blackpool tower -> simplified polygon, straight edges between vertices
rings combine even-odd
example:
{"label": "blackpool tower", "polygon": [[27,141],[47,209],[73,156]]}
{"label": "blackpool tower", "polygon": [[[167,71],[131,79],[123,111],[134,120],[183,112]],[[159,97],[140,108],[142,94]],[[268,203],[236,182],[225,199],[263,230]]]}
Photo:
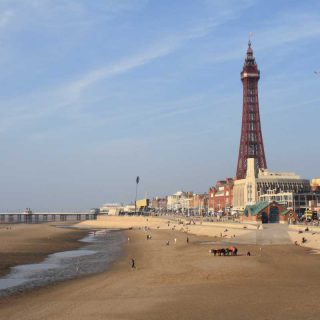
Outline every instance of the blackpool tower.
{"label": "blackpool tower", "polygon": [[255,158],[258,168],[263,169],[267,168],[262,136],[260,119],[258,95],[258,82],[261,75],[254,58],[250,40],[248,44],[247,54],[241,75],[241,80],[243,84],[243,101],[242,124],[237,170],[236,177],[238,179],[244,179],[246,175],[247,161],[248,158]]}

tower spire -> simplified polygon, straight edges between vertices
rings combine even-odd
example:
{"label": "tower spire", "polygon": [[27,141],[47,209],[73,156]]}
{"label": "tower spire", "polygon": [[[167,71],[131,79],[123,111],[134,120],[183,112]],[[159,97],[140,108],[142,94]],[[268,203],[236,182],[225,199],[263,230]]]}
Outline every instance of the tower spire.
{"label": "tower spire", "polygon": [[250,56],[254,57],[253,56],[253,52],[251,46],[252,45],[251,42],[252,33],[250,31],[249,35],[248,44],[247,54],[247,58]]}
{"label": "tower spire", "polygon": [[251,32],[249,32],[248,39],[248,47],[251,48],[251,39],[253,35],[253,33]]}
{"label": "tower spire", "polygon": [[253,55],[253,51],[251,47],[251,42],[249,37],[247,53],[241,75],[241,80],[243,84],[243,102],[242,123],[240,143],[236,177],[239,179],[245,178],[248,158],[255,158],[260,169],[266,169],[267,167],[263,143],[259,111],[258,90],[258,82],[260,78],[260,72],[258,68]]}

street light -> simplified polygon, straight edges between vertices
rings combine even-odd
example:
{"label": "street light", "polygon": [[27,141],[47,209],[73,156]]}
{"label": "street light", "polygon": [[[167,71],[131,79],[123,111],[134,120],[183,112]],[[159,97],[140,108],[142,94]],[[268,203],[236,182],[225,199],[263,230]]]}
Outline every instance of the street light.
{"label": "street light", "polygon": [[135,200],[135,216],[136,214],[136,206],[137,198],[138,186],[140,179],[140,178],[138,175],[136,178],[136,185]]}

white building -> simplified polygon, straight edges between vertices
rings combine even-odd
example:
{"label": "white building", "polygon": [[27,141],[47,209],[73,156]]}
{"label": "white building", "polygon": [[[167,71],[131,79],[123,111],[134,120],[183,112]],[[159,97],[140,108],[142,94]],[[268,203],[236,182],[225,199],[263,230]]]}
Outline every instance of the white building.
{"label": "white building", "polygon": [[114,215],[118,215],[124,208],[122,204],[116,203],[105,203],[100,209],[100,214]]}
{"label": "white building", "polygon": [[299,196],[303,194],[308,195],[310,194],[310,184],[309,180],[304,179],[292,172],[273,172],[266,170],[258,170],[254,158],[249,158],[247,161],[247,173],[245,179],[236,180],[234,184],[233,195],[233,209],[236,210],[243,211],[246,206],[255,204],[261,201],[276,201],[287,206],[289,208],[296,210],[304,209],[309,206],[301,207],[301,203],[295,202],[295,198],[298,201]]}
{"label": "white building", "polygon": [[190,192],[179,191],[174,194],[167,197],[167,210],[176,211],[180,210],[184,211],[190,209],[190,201],[192,200],[193,194],[194,193]]}

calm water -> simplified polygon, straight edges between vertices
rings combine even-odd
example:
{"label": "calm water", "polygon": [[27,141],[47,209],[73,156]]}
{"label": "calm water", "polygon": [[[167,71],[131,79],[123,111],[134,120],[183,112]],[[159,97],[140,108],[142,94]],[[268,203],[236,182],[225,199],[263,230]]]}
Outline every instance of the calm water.
{"label": "calm water", "polygon": [[87,244],[80,249],[55,253],[50,255],[42,263],[22,265],[11,268],[11,272],[7,276],[0,278],[0,296],[4,296],[10,294],[45,285],[58,281],[62,281],[90,274],[97,273],[104,271],[109,267],[111,263],[120,257],[122,250],[122,245],[125,239],[122,233],[117,230],[100,230],[95,233],[91,232],[82,241]]}

